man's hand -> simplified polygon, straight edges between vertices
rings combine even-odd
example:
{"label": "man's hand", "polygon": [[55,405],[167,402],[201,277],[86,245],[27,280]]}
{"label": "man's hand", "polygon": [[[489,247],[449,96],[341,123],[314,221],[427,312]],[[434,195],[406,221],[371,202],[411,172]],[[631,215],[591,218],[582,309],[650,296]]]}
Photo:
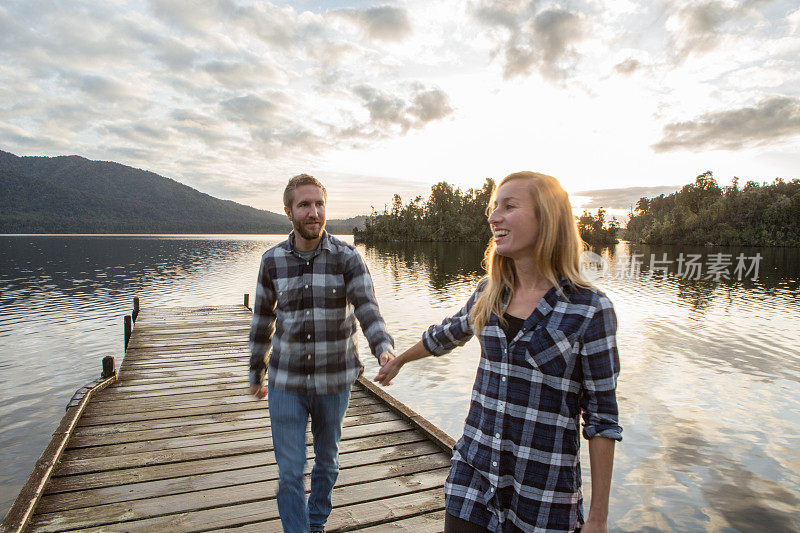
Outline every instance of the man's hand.
{"label": "man's hand", "polygon": [[249,390],[250,394],[252,394],[256,398],[260,400],[266,397],[268,391],[267,386],[262,384],[263,385],[250,385]]}
{"label": "man's hand", "polygon": [[380,358],[381,369],[373,380],[384,386],[391,385],[391,380],[396,376],[403,365],[400,359],[399,359],[389,352],[383,352]]}
{"label": "man's hand", "polygon": [[389,361],[395,358],[395,355],[388,351],[384,351],[380,356],[379,359],[379,363],[382,368],[388,361]]}

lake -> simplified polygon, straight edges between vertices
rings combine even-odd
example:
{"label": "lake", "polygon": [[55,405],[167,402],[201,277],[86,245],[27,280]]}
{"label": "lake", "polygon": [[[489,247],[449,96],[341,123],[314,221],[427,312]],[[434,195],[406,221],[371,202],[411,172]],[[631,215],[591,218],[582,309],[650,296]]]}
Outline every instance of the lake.
{"label": "lake", "polygon": [[[597,251],[596,283],[614,302],[619,322],[618,340],[622,365],[618,394],[624,440],[616,448],[609,526],[615,531],[800,531],[800,258],[800,249],[650,247],[624,244]],[[140,296],[142,307],[240,304],[244,293],[253,294],[261,254],[285,236],[216,235],[212,236],[0,236],[0,514],[6,513],[52,434],[75,390],[97,377],[105,354],[123,360],[123,315],[130,313],[133,296]],[[416,343],[424,329],[459,310],[481,276],[482,247],[462,244],[358,245],[373,275],[381,309],[400,351]],[[408,364],[388,391],[456,438],[461,434],[479,356],[479,345],[473,340],[452,354]],[[377,367],[362,337],[360,345],[368,377],[374,376]],[[587,445],[581,445],[586,496],[590,495]]]}

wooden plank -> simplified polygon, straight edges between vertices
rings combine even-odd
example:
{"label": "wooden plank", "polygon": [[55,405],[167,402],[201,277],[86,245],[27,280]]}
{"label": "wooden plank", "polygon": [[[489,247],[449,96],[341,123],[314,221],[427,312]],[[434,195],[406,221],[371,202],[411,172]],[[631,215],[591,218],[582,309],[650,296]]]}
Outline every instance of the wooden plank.
{"label": "wooden plank", "polygon": [[[81,459],[73,458],[69,451],[65,453],[58,471],[58,475],[69,475],[77,473],[85,473],[124,468],[131,468],[156,464],[162,464],[186,461],[209,457],[250,453],[263,450],[271,445],[271,430],[264,429],[265,438],[242,441],[236,441],[214,444],[207,444],[182,448],[132,453],[127,453],[123,455],[96,457]],[[348,428],[352,425],[364,425],[360,416],[356,416],[349,419]],[[386,409],[385,406],[379,406],[380,409]]]}
{"label": "wooden plank", "polygon": [[149,367],[144,367],[131,365],[127,365],[125,369],[125,380],[139,379],[140,378],[146,379],[152,377],[170,376],[193,375],[190,373],[207,372],[212,372],[220,370],[229,370],[235,368],[243,368],[248,371],[249,358],[241,357],[239,358],[228,358],[218,361],[210,361],[207,359],[203,361],[198,361],[180,364],[173,364],[169,366],[163,365],[153,365]]}
{"label": "wooden plank", "polygon": [[[98,504],[118,503],[142,499],[153,498],[203,490],[266,481],[276,481],[278,477],[278,466],[274,462],[245,468],[138,483],[124,484],[107,487],[45,495],[36,510],[40,513],[50,513],[73,509],[92,507]],[[408,454],[409,446],[396,448],[405,452],[396,456],[389,462],[385,461],[374,463],[375,452],[371,450],[341,455],[340,474],[337,483],[343,485],[410,474],[430,470],[448,467],[451,462],[436,450],[432,454],[416,455]],[[306,469],[307,474],[314,462],[309,457],[309,464]],[[362,467],[372,465],[369,469]],[[416,453],[419,449],[410,452]]]}
{"label": "wooden plank", "polygon": [[123,367],[133,370],[141,369],[145,370],[154,367],[162,366],[166,368],[193,365],[198,361],[213,362],[223,364],[226,360],[239,361],[245,361],[249,360],[250,355],[248,350],[243,349],[231,351],[222,349],[223,350],[210,350],[204,351],[194,350],[190,352],[167,352],[167,357],[155,358],[147,355],[138,349],[134,352],[129,351],[126,355],[122,363]]}
{"label": "wooden plank", "polygon": [[[242,411],[214,413],[182,417],[177,419],[161,419],[90,426],[81,426],[75,434],[85,438],[91,436],[128,434],[137,432],[170,429],[176,429],[180,430],[186,426],[204,426],[219,423],[230,423],[254,420],[262,420],[267,427],[270,423],[266,407],[266,402],[258,402],[253,409]],[[374,413],[387,412],[388,408],[381,404],[373,404],[354,408],[349,417],[345,417],[345,423],[351,423],[350,418]]]}
{"label": "wooden plank", "polygon": [[149,400],[168,401],[173,398],[177,400],[208,397],[221,397],[237,395],[243,395],[250,396],[247,384],[217,384],[204,387],[186,388],[182,387],[177,393],[174,389],[169,389],[160,394],[156,391],[152,391],[145,393],[119,394],[107,390],[100,394],[94,399],[92,403],[99,402],[119,402],[134,401],[145,402]]}
{"label": "wooden plank", "polygon": [[[191,416],[269,408],[268,402],[257,400],[251,396],[243,398],[241,402],[218,405],[197,405],[198,401],[182,405],[172,405],[167,409],[161,409],[154,407],[150,410],[140,410],[132,412],[125,412],[119,409],[114,410],[114,414],[108,414],[107,410],[88,410],[84,413],[79,422],[79,427],[108,424],[115,424],[127,422],[186,417]],[[361,397],[359,398],[351,398],[349,409],[369,405],[383,405],[373,397]]]}
{"label": "wooden plank", "polygon": [[[234,487],[251,484],[245,490],[252,490],[255,483],[265,483],[277,490],[278,466],[273,462],[256,467],[175,478],[167,480],[127,485],[126,490],[120,490],[120,486],[70,493],[55,494],[44,497],[37,512],[42,513],[58,513],[72,509],[92,508],[90,514],[98,514],[98,501],[103,503],[104,509],[99,512],[111,515],[133,512],[142,515],[156,515],[155,507],[169,507],[170,512],[180,512],[192,510],[197,507],[192,503],[198,495],[192,493],[228,488],[232,490],[223,497],[218,495],[214,504],[221,505],[238,502]],[[449,463],[431,442],[421,441],[391,447],[340,454],[340,472],[337,484],[342,486],[436,470],[449,467]],[[308,476],[314,463],[311,457],[305,471]],[[208,504],[210,492],[199,496]],[[171,504],[165,499],[176,499],[175,504]],[[183,498],[176,498],[177,495],[187,495]]]}
{"label": "wooden plank", "polygon": [[[136,441],[119,444],[110,444],[101,446],[93,445],[76,447],[71,442],[67,452],[67,457],[74,459],[87,459],[93,457],[104,457],[149,451],[165,450],[173,448],[182,448],[190,446],[198,446],[202,444],[214,444],[256,439],[271,435],[271,429],[267,426],[260,426],[256,428],[231,430],[213,433],[203,433],[196,435],[187,435],[165,439]],[[387,414],[386,406],[380,406]],[[379,426],[382,422],[374,425]]]}
{"label": "wooden plank", "polygon": [[[86,407],[83,417],[104,416],[111,416],[136,413],[146,413],[163,410],[201,407],[206,406],[212,407],[217,406],[241,404],[259,404],[267,400],[255,400],[251,395],[244,393],[233,395],[219,395],[207,397],[203,394],[189,398],[185,398],[181,396],[175,397],[149,399],[120,399],[101,402],[92,402]],[[351,405],[359,405],[367,401],[377,402],[378,400],[364,391],[355,391],[351,392]]]}
{"label": "wooden plank", "polygon": [[[134,509],[121,515],[116,507],[107,510],[105,506],[94,506],[91,515],[82,510],[40,515],[35,516],[31,527],[45,531],[63,531],[69,529],[102,527],[107,524],[123,524],[124,531],[158,530],[176,532],[226,528],[238,525],[244,521],[255,522],[278,519],[277,505],[274,496],[276,487],[274,483],[255,483],[247,485],[204,491],[153,500],[148,511],[152,517],[144,518],[135,510],[134,501],[127,504]],[[375,503],[376,510],[369,510],[367,505],[363,509],[368,524],[405,511],[421,514],[417,509],[425,498],[412,498],[413,503],[406,502],[389,508],[380,505],[379,500],[428,491],[441,494],[433,508],[424,508],[425,511],[442,509],[443,497],[442,486],[447,475],[447,468],[393,478],[384,479],[353,485],[336,487],[333,491],[332,500],[336,508],[334,513],[343,515],[339,522],[364,521],[363,517],[352,517],[352,510],[347,509],[337,513],[339,507],[352,506],[365,502]],[[176,506],[191,506],[194,510],[175,513],[170,511]],[[339,526],[332,515],[334,527]]]}
{"label": "wooden plank", "polygon": [[[391,521],[358,529],[362,533],[393,533],[402,532],[425,533],[443,533],[445,515],[446,511],[442,510],[429,513],[422,514],[408,518]],[[339,528],[333,529],[329,525],[327,529],[328,533],[332,533],[343,530]]]}
{"label": "wooden plank", "polygon": [[[240,376],[217,378],[205,380],[199,379],[181,381],[177,389],[185,388],[195,386],[204,386],[237,383],[241,387],[242,384],[247,385],[246,373],[243,372]],[[109,395],[124,395],[130,392],[145,392],[152,391],[165,392],[163,382],[158,383],[137,385],[129,384],[121,384],[108,392]]]}
{"label": "wooden plank", "polygon": [[137,327],[137,336],[142,339],[147,339],[163,337],[182,336],[195,336],[204,337],[207,335],[242,335],[246,336],[250,333],[250,328],[249,324],[244,324],[240,321],[228,322],[224,326],[221,321],[207,324],[193,322],[181,325],[171,326],[149,327]]}
{"label": "wooden plank", "polygon": [[[208,347],[212,346],[229,348],[248,349],[248,343],[247,339],[232,339],[210,339],[206,341],[199,339],[195,339],[191,342],[187,341],[185,342],[175,339],[160,341],[152,341],[147,344],[148,349],[158,348],[167,349],[182,348],[187,349],[197,347]],[[133,348],[137,347],[137,343],[133,343],[129,345]]]}
{"label": "wooden plank", "polygon": [[[103,472],[59,477],[53,477],[47,488],[48,493],[79,491],[94,488],[159,480],[171,479],[207,473],[250,468],[274,462],[274,455],[262,448],[259,452],[232,456],[207,458],[194,461],[169,465],[158,465],[126,470],[112,470]],[[343,437],[339,447],[340,454],[365,449],[380,448],[407,442],[421,441],[425,438],[417,433],[408,433],[409,427],[407,423],[397,420],[393,422],[397,429],[394,433],[374,434],[372,428],[365,426],[343,430]],[[308,448],[307,455],[312,456],[311,440],[307,437]]]}
{"label": "wooden plank", "polygon": [[[242,389],[240,393],[234,394],[227,390],[198,393],[191,393],[162,397],[105,399],[94,398],[87,408],[86,413],[95,414],[105,412],[125,413],[147,411],[152,405],[152,409],[161,409],[176,408],[187,406],[218,405],[254,402],[253,398],[246,389]],[[351,394],[351,400],[369,397],[375,398],[364,390],[354,388]]]}

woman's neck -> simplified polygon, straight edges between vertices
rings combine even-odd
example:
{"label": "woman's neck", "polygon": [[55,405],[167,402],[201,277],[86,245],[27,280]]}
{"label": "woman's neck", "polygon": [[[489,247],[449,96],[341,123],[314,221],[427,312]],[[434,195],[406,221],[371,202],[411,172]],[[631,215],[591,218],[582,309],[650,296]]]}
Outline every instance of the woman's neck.
{"label": "woman's neck", "polygon": [[516,277],[516,285],[515,290],[520,291],[532,291],[548,289],[553,285],[537,270],[533,258],[527,257],[514,260],[514,264]]}

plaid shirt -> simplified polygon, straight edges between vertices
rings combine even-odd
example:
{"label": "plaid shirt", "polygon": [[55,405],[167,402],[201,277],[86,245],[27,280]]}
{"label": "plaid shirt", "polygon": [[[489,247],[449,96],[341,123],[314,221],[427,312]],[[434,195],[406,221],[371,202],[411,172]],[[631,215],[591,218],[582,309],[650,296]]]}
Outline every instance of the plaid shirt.
{"label": "plaid shirt", "polygon": [[[551,287],[511,342],[507,342],[496,315],[492,314],[479,336],[482,352],[463,435],[454,448],[453,464],[445,486],[446,506],[449,513],[497,532],[523,531],[528,532],[571,531],[583,522],[579,444],[580,416],[584,421],[583,436],[588,439],[597,435],[621,441],[615,390],[620,366],[615,337],[617,323],[612,304],[604,294],[595,289],[576,288],[562,277],[561,286],[569,301]],[[425,348],[434,355],[442,355],[465,343],[473,334],[468,314],[486,284],[482,281],[463,309],[440,325],[431,327],[422,335]],[[506,289],[503,308],[507,306],[510,292]]]}
{"label": "plaid shirt", "polygon": [[306,261],[294,249],[294,236],[263,253],[258,279],[250,335],[250,384],[263,384],[267,354],[272,350],[269,360],[269,387],[326,395],[339,391],[352,384],[363,368],[358,356],[355,318],[357,317],[373,354],[378,358],[383,351],[393,351],[393,340],[386,331],[385,323],[379,312],[369,271],[355,247],[323,232],[317,255]]}

